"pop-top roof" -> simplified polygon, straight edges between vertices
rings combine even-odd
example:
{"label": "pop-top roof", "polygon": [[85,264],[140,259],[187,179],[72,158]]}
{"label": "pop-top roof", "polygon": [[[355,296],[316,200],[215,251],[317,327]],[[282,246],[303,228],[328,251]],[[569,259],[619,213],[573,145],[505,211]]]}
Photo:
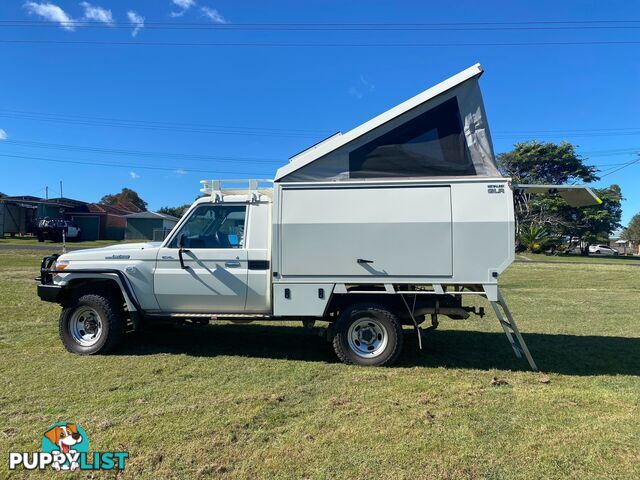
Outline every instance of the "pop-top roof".
{"label": "pop-top roof", "polygon": [[481,65],[476,64],[357,127],[342,135],[336,134],[299,153],[290,159],[290,163],[277,170],[275,182],[332,181],[373,178],[404,177],[471,176],[500,176],[496,165],[486,116],[478,83],[478,79],[483,72]]}

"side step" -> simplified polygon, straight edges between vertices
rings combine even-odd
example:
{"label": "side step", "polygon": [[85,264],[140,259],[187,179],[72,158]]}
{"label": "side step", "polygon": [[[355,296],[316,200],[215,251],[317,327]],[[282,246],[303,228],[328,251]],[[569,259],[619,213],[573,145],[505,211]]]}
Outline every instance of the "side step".
{"label": "side step", "polygon": [[510,312],[504,299],[500,291],[498,289],[498,301],[489,301],[512,347],[517,358],[521,358],[524,355],[533,371],[538,371],[537,365],[534,361],[522,336],[513,317]]}
{"label": "side step", "polygon": [[251,319],[257,320],[264,319],[268,319],[273,318],[269,315],[261,314],[228,314],[206,313],[175,313],[167,315],[171,318],[208,318],[212,320],[218,320]]}

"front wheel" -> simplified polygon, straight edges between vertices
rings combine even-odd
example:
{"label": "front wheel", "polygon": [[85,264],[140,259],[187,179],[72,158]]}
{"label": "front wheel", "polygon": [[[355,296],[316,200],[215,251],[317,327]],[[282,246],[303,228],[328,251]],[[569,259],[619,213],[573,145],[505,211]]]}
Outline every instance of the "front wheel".
{"label": "front wheel", "polygon": [[101,353],[106,353],[116,347],[123,335],[125,322],[123,308],[118,302],[100,294],[86,294],[81,296],[71,305],[65,307],[61,314],[59,322],[59,334],[63,344],[69,352],[84,355],[89,355]]}
{"label": "front wheel", "polygon": [[341,313],[334,327],[333,347],[338,357],[343,363],[367,366],[380,366],[392,364],[397,358],[401,351],[403,342],[402,327],[397,317],[390,311],[382,307],[371,305],[355,305]]}

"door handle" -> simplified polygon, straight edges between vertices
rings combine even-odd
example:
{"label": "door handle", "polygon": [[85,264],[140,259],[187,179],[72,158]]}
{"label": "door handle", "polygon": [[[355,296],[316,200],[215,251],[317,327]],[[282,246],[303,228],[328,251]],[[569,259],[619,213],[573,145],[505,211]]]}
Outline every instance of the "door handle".
{"label": "door handle", "polygon": [[237,261],[229,261],[225,262],[225,267],[230,268],[238,268],[241,266],[241,262]]}

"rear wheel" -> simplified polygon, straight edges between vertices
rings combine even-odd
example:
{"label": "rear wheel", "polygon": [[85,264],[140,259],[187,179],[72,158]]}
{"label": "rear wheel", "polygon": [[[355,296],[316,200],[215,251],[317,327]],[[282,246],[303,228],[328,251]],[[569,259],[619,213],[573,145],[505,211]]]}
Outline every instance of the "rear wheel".
{"label": "rear wheel", "polygon": [[340,360],[347,364],[374,366],[390,365],[396,360],[401,351],[403,342],[402,327],[397,317],[390,311],[382,307],[371,305],[355,305],[341,313],[334,327],[333,347]]}
{"label": "rear wheel", "polygon": [[70,305],[65,307],[61,314],[59,322],[59,334],[65,348],[70,352],[82,355],[89,355],[108,352],[117,346],[123,336],[125,323],[123,309],[120,303],[103,294],[86,294],[81,296]]}

